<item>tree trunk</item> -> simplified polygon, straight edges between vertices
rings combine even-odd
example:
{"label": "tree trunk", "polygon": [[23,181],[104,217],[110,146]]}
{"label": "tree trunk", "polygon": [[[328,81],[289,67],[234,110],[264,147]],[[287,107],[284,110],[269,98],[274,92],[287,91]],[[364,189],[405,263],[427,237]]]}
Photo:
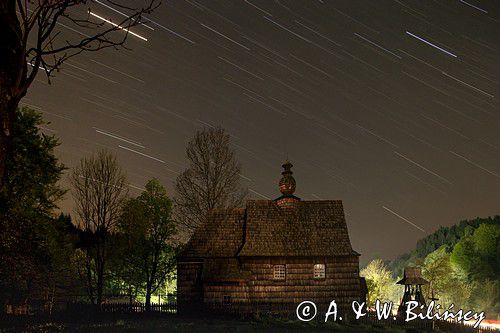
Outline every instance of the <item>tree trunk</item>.
{"label": "tree trunk", "polygon": [[[26,92],[22,86],[25,82],[26,78],[26,64],[21,27],[16,15],[15,1],[9,0],[7,1],[0,1],[0,103],[0,191],[2,191],[6,178],[6,162],[10,149],[12,138],[12,131],[15,114],[16,109],[20,100]],[[4,201],[0,202],[0,208],[2,208]]]}
{"label": "tree trunk", "polygon": [[148,282],[146,286],[146,301],[145,306],[146,312],[150,312],[151,310],[151,301],[152,287],[151,283]]}
{"label": "tree trunk", "polygon": [[98,263],[97,274],[97,281],[96,285],[97,293],[96,301],[97,305],[101,305],[103,300],[103,296],[104,278],[104,263],[100,263],[99,265]]}
{"label": "tree trunk", "polygon": [[[0,192],[3,192],[4,187],[3,186],[6,181],[7,174],[6,165],[7,158],[9,154],[12,140],[12,132],[16,109],[18,104],[18,101],[14,99],[7,100],[6,93],[2,90],[0,90]],[[4,203],[3,196],[0,197],[0,213],[4,207]],[[3,79],[0,75],[0,86],[2,83]]]}

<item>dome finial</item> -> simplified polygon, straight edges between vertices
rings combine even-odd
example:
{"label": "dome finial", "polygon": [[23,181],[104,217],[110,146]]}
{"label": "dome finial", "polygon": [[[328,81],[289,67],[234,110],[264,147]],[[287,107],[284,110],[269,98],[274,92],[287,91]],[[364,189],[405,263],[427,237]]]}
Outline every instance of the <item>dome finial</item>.
{"label": "dome finial", "polygon": [[296,182],[292,175],[293,173],[290,169],[294,166],[287,160],[282,166],[284,170],[282,173],[282,178],[280,179],[279,186],[280,191],[283,195],[287,196],[291,196],[295,192],[296,186]]}

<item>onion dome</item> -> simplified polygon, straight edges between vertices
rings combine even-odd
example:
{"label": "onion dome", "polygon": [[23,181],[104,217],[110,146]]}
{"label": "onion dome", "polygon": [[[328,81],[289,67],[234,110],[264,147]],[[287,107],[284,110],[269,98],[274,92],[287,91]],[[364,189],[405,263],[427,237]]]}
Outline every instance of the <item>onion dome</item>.
{"label": "onion dome", "polygon": [[284,196],[292,196],[295,191],[296,187],[296,182],[292,175],[293,173],[291,170],[292,165],[288,160],[286,163],[281,166],[285,169],[282,173],[282,177],[279,182],[279,187],[280,191],[283,195]]}

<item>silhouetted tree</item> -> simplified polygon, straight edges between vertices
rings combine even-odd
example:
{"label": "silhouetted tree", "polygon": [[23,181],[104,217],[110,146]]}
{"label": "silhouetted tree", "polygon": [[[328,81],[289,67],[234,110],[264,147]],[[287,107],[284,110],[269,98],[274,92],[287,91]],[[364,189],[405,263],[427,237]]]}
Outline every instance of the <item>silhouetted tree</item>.
{"label": "silhouetted tree", "polygon": [[[104,22],[91,16],[89,6],[95,2],[91,0],[52,0],[48,1],[30,0],[1,0],[0,5],[0,191],[3,187],[5,163],[13,135],[13,125],[15,121],[15,111],[19,102],[25,95],[41,68],[49,78],[68,59],[85,51],[96,51],[111,47],[117,48],[123,45],[127,37],[129,28],[140,23],[143,14],[149,13],[160,4],[160,0],[145,0],[143,8],[133,8],[129,7],[130,2],[120,4],[120,1],[103,0],[104,4],[113,6],[126,14],[120,21],[110,24]],[[65,34],[61,33],[65,26],[73,30],[83,30],[76,39],[71,39]]]}
{"label": "silhouetted tree", "polygon": [[71,175],[72,192],[76,206],[75,211],[78,218],[76,223],[82,232],[84,257],[82,276],[84,277],[90,302],[101,305],[105,280],[105,271],[110,249],[108,242],[110,233],[115,231],[123,204],[128,191],[125,176],[115,157],[111,153],[100,150],[97,154],[81,159],[79,164],[73,171]]}
{"label": "silhouetted tree", "polygon": [[52,293],[55,287],[57,275],[68,260],[61,257],[67,254],[64,250],[66,243],[60,238],[54,213],[58,201],[66,192],[57,184],[65,167],[55,157],[54,150],[59,144],[56,137],[40,133],[39,126],[43,124],[41,114],[26,108],[16,110],[16,119],[12,131],[14,138],[7,162],[8,171],[4,189],[0,217],[0,303],[21,304],[28,304],[33,297],[38,297],[42,294]]}
{"label": "silhouetted tree", "polygon": [[230,146],[230,137],[220,128],[206,128],[197,132],[192,140],[188,143],[186,151],[189,167],[178,176],[175,185],[176,193],[175,200],[175,216],[178,222],[192,231],[205,220],[209,211],[215,208],[233,208],[241,205],[246,195],[246,191],[240,186],[240,180],[241,166]]}

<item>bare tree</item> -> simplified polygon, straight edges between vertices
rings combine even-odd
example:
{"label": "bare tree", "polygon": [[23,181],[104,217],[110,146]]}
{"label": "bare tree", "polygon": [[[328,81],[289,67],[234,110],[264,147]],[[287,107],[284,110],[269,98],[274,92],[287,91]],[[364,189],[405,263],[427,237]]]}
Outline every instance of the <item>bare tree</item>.
{"label": "bare tree", "polygon": [[230,136],[221,128],[207,128],[197,132],[192,140],[188,143],[186,151],[189,163],[189,167],[177,177],[175,187],[176,191],[175,204],[175,214],[177,221],[191,232],[198,226],[205,221],[210,210],[217,208],[233,208],[241,205],[246,195],[246,191],[240,185],[241,166],[230,146]]}
{"label": "bare tree", "polygon": [[101,304],[102,300],[106,266],[109,255],[109,246],[108,242],[109,236],[115,229],[121,213],[121,209],[128,192],[125,175],[113,155],[105,151],[100,151],[95,155],[81,159],[79,164],[73,171],[71,175],[72,192],[76,206],[75,211],[78,217],[77,224],[85,236],[84,249],[84,277],[89,297],[94,304]]}
{"label": "bare tree", "polygon": [[[48,79],[68,59],[85,51],[98,51],[108,47],[118,48],[123,47],[129,32],[130,27],[140,24],[144,14],[149,13],[159,5],[161,0],[144,0],[143,7],[139,8],[133,8],[119,3],[125,1],[100,0],[0,0],[0,191],[3,187],[5,172],[5,161],[10,149],[13,124],[15,120],[15,111],[20,101],[25,95],[40,69],[46,73]],[[97,2],[114,9],[122,19],[116,22],[96,17],[91,11],[89,7]],[[79,37],[71,41],[60,29],[69,29],[77,32]]]}

